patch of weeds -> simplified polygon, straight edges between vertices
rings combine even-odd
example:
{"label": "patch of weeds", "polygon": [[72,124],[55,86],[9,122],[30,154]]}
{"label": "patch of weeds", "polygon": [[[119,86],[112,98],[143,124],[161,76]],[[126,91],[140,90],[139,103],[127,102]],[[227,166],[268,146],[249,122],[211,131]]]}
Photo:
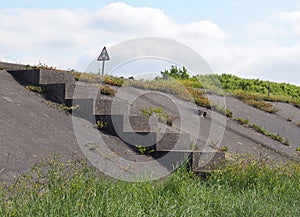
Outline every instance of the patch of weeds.
{"label": "patch of weeds", "polygon": [[192,87],[187,87],[187,89],[189,93],[193,98],[194,101],[196,105],[206,108],[211,108],[211,103],[207,97],[206,97],[204,92],[198,89],[190,88]]}
{"label": "patch of weeds", "polygon": [[43,86],[39,86],[27,85],[25,88],[31,91],[38,93],[43,93],[44,91],[44,87]]}
{"label": "patch of weeds", "polygon": [[190,145],[190,150],[194,151],[197,150],[198,150],[197,144],[194,142],[193,141]]}
{"label": "patch of weeds", "polygon": [[234,120],[240,124],[244,125],[248,125],[250,122],[248,118],[247,119],[239,118],[234,118]]}
{"label": "patch of weeds", "polygon": [[156,115],[160,121],[165,122],[168,126],[172,126],[175,119],[179,117],[175,116],[172,116],[166,113],[162,107],[152,108],[154,107],[150,107],[148,108],[142,108],[141,111],[142,115],[145,116],[152,116]]}
{"label": "patch of weeds", "polygon": [[229,118],[232,118],[233,117],[233,113],[230,109],[219,106],[215,104],[212,104],[211,108],[215,111]]}
{"label": "patch of weeds", "polygon": [[155,150],[151,147],[146,147],[139,145],[135,145],[135,147],[139,153],[145,155],[150,154],[155,152]]}
{"label": "patch of weeds", "polygon": [[97,121],[96,124],[96,128],[100,130],[103,129],[107,128],[108,125],[107,122],[101,121]]}
{"label": "patch of weeds", "polygon": [[111,76],[105,76],[104,79],[103,83],[104,82],[106,84],[112,85],[115,86],[119,86],[119,87],[123,85],[125,81],[125,79],[123,78],[119,78]]}
{"label": "patch of weeds", "polygon": [[267,136],[268,136],[274,140],[276,140],[288,146],[289,146],[289,142],[282,137],[283,136],[273,134],[269,132],[268,131]]}
{"label": "patch of weeds", "polygon": [[250,127],[259,133],[266,135],[267,133],[267,131],[263,128],[256,124],[249,124]]}
{"label": "patch of weeds", "polygon": [[101,94],[105,95],[114,96],[115,96],[116,92],[116,90],[109,86],[104,85],[106,86],[101,86],[100,89]]}
{"label": "patch of weeds", "polygon": [[74,75],[76,81],[79,81],[82,73],[79,72],[73,69],[69,71],[71,72],[70,73],[73,75]]}
{"label": "patch of weeds", "polygon": [[264,135],[269,137],[274,140],[278,141],[285,145],[289,146],[289,142],[282,137],[283,136],[272,134],[274,133],[269,132],[265,129],[255,124],[250,124],[249,126],[256,131]]}
{"label": "patch of weeds", "polygon": [[79,105],[72,106],[68,106],[64,104],[58,104],[58,106],[60,110],[64,110],[68,112],[70,112],[74,110],[79,108]]}
{"label": "patch of weeds", "polygon": [[228,150],[228,146],[223,146],[219,148],[219,151],[227,153],[225,152],[228,152],[229,148]]}
{"label": "patch of weeds", "polygon": [[151,107],[147,108],[143,108],[141,109],[142,115],[147,116],[153,116],[154,114],[158,115],[162,115],[164,113],[164,109],[162,107],[152,108],[154,107]]}
{"label": "patch of weeds", "polygon": [[266,112],[273,114],[277,112],[278,112],[278,108],[274,107],[272,103],[267,102],[263,101],[263,100],[259,94],[249,93],[238,91],[236,91],[232,93],[234,97],[244,102],[249,105],[259,109]]}
{"label": "patch of weeds", "polygon": [[240,124],[245,125],[250,128],[256,131],[257,132],[262,134],[268,137],[269,137],[274,140],[278,141],[283,144],[287,146],[289,146],[289,141],[284,138],[280,135],[276,135],[270,132],[269,132],[265,129],[256,124],[250,123],[249,119],[238,118],[234,118],[235,121]]}
{"label": "patch of weeds", "polygon": [[300,152],[300,147],[297,147],[296,150],[299,154]]}

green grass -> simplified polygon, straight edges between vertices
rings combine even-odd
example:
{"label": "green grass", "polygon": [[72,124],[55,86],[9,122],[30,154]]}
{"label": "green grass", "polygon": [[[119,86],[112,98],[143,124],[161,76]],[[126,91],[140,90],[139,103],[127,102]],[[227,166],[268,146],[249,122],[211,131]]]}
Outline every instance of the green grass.
{"label": "green grass", "polygon": [[102,130],[108,127],[108,126],[107,122],[103,121],[97,121],[95,125],[97,129]]}
{"label": "green grass", "polygon": [[264,101],[265,99],[259,94],[249,93],[242,91],[233,91],[232,94],[233,96],[246,103],[254,107],[266,112],[274,114],[279,110],[275,107],[274,107],[272,103]]}
{"label": "green grass", "polygon": [[138,80],[121,78],[105,75],[107,76],[101,76],[96,74],[86,73],[81,73],[74,71],[70,73],[73,73],[76,79],[83,82],[98,83],[103,83],[114,86],[128,86],[146,90],[159,91],[164,93],[171,94],[182,100],[193,102],[197,105],[206,108],[210,109],[212,108],[216,111],[228,117],[232,117],[232,112],[228,109],[218,106],[208,100],[205,91],[194,88],[201,88],[203,87],[200,82],[196,79],[182,79],[184,80],[169,79],[165,80],[160,78],[152,80]]}
{"label": "green grass", "polygon": [[267,130],[260,126],[256,124],[250,123],[249,119],[238,118],[234,118],[234,120],[238,123],[242,125],[245,125],[254,130],[257,132],[269,137],[274,140],[278,141],[287,146],[289,146],[289,144],[288,140],[287,140],[280,135],[276,135],[272,133],[267,131]]}
{"label": "green grass", "polygon": [[97,172],[85,166],[69,164],[62,165],[56,161],[47,162],[48,174],[41,169],[35,168],[35,178],[30,178],[30,174],[11,187],[5,188],[3,184],[0,193],[0,216],[112,216],[193,216],[197,217],[206,216],[300,216],[300,210],[300,168],[299,164],[271,169],[264,164],[247,161],[236,162],[214,173],[205,180],[198,177],[182,168],[173,173],[170,177],[160,181],[137,183],[131,183],[120,181],[113,181],[107,178],[101,178]]}
{"label": "green grass", "polygon": [[245,125],[246,125],[250,124],[250,122],[248,118],[247,119],[239,118],[234,118],[234,120],[240,124]]}
{"label": "green grass", "polygon": [[25,86],[25,88],[31,91],[38,93],[43,93],[44,91],[44,87],[42,86],[38,86],[29,85]]}
{"label": "green grass", "polygon": [[[232,93],[236,97],[243,100],[247,103],[259,109],[272,113],[276,113],[276,108],[272,107],[272,105],[262,101],[281,102],[290,103],[296,107],[300,108],[300,87],[295,85],[265,81],[257,79],[245,79],[229,74],[224,74],[220,75],[214,74],[212,75],[197,75],[196,77],[201,83],[204,88],[217,92],[215,87],[220,86],[224,91]],[[270,95],[268,95],[268,88],[270,84]],[[256,104],[253,100],[258,102]]]}
{"label": "green grass", "polygon": [[154,147],[146,147],[139,145],[135,145],[136,151],[141,154],[145,155],[150,154],[155,152],[156,151],[152,148]]}

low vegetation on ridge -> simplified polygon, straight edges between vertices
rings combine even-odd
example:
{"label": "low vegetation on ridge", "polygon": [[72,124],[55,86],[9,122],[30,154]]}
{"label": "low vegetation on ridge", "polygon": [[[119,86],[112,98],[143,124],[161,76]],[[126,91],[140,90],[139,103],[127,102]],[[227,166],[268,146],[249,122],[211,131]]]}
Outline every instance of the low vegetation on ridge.
{"label": "low vegetation on ridge", "polygon": [[169,176],[162,180],[137,183],[112,180],[102,176],[94,169],[81,162],[76,161],[62,162],[58,159],[47,159],[34,166],[30,172],[19,178],[11,185],[2,184],[0,188],[0,216],[125,216],[259,216],[300,216],[300,200],[299,196],[300,188],[299,182],[300,178],[300,164],[271,168],[266,166],[265,162],[257,162],[244,158],[236,162],[230,163],[223,168],[212,173],[206,179],[202,179],[182,167]]}

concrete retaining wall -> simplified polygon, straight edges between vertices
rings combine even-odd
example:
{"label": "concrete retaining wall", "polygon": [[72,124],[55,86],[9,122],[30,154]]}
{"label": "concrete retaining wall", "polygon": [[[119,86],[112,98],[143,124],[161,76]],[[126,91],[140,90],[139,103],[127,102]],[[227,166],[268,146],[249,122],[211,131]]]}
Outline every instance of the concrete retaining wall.
{"label": "concrete retaining wall", "polygon": [[30,70],[12,70],[8,71],[13,75],[16,80],[21,81],[22,81],[31,85],[35,85],[48,84],[58,84],[71,83],[75,83],[75,77],[71,74],[65,71],[59,71],[47,69],[34,69]]}
{"label": "concrete retaining wall", "polygon": [[17,64],[12,63],[0,62],[0,68],[1,68],[5,70],[25,70],[27,66],[28,68],[29,66],[29,65]]}

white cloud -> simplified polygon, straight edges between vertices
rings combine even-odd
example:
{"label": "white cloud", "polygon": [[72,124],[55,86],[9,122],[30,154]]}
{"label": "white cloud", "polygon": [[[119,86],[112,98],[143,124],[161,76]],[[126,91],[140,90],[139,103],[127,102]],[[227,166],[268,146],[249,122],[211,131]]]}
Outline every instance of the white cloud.
{"label": "white cloud", "polygon": [[254,23],[253,25],[249,27],[249,34],[259,35],[260,36],[265,35],[279,38],[280,37],[284,37],[288,39],[289,37],[294,36],[300,36],[300,11],[294,11],[286,12],[288,11],[285,11],[278,13],[271,16],[265,20]]}
{"label": "white cloud", "polygon": [[190,37],[197,38],[206,37],[210,39],[222,40],[227,38],[228,36],[218,25],[208,20],[204,20],[206,21],[193,22],[183,26],[183,28],[181,28],[181,35],[184,37]]}
{"label": "white cloud", "polygon": [[288,12],[284,11],[284,12],[279,13],[277,17],[278,17],[278,19],[286,22],[293,27],[292,28],[292,29],[295,34],[299,36],[300,36],[300,11],[294,11]]}
{"label": "white cloud", "polygon": [[[37,63],[37,60],[61,67],[76,66],[76,56],[80,63],[81,56],[85,59],[91,54],[95,55],[103,45],[107,45],[129,39],[146,36],[165,37],[176,39],[185,35],[215,40],[224,38],[225,33],[215,24],[209,21],[204,21],[188,24],[184,26],[177,23],[169,17],[162,10],[146,7],[137,8],[123,3],[112,3],[92,13],[85,12],[87,11],[62,9],[54,10],[30,9],[13,9],[0,11],[0,32],[1,38],[0,42],[1,58],[15,59],[17,61],[22,60],[29,63]],[[32,62],[35,58],[36,62]],[[83,68],[82,64],[79,68]]]}
{"label": "white cloud", "polygon": [[300,67],[299,63],[300,55],[300,47],[298,43],[280,44],[282,40],[288,41],[291,37],[295,41],[300,36],[300,11],[286,12],[276,14],[249,27],[248,39],[254,43],[241,44],[233,44],[230,40],[233,33],[229,33],[216,23],[208,20],[202,20],[189,23],[183,25],[173,20],[161,10],[148,7],[135,7],[122,3],[112,3],[93,12],[87,12],[83,10],[71,10],[63,9],[53,10],[31,9],[13,9],[0,11],[0,60],[8,60],[27,63],[36,64],[40,61],[47,64],[65,68],[75,68],[84,70],[91,60],[96,57],[104,46],[109,46],[128,39],[147,36],[168,38],[179,41],[191,47],[206,59],[216,72],[232,72],[246,77],[256,76],[262,78],[279,80],[287,77],[295,83],[300,84],[300,76],[295,74]]}
{"label": "white cloud", "polygon": [[299,22],[300,20],[300,11],[292,11],[290,12],[284,11],[282,12],[281,12],[276,16],[278,19],[287,21],[292,22]]}

